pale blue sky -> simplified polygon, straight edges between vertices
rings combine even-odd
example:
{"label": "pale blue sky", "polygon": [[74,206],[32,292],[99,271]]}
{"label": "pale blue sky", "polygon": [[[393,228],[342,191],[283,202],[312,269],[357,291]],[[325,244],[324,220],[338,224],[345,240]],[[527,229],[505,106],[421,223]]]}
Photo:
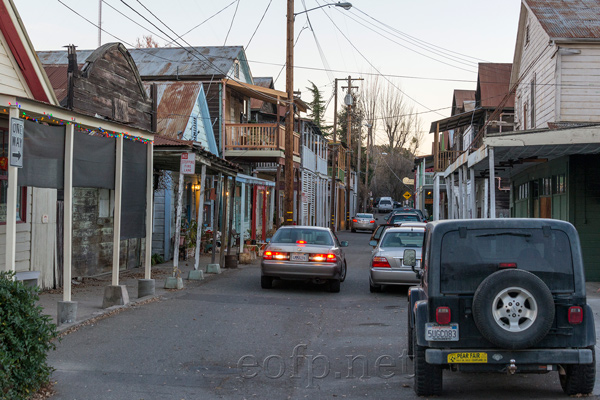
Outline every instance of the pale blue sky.
{"label": "pale blue sky", "polygon": [[[445,108],[439,111],[421,114],[423,131],[428,131],[431,121],[448,116],[454,89],[476,89],[476,62],[483,60],[491,62],[512,62],[521,0],[460,0],[354,0],[351,12],[330,6],[308,14],[329,67],[337,72],[296,68],[294,87],[303,91],[304,101],[312,100],[306,89],[310,79],[321,88],[326,99],[332,95],[331,78],[359,77],[368,78],[366,73],[375,72],[369,62],[383,74],[440,79],[389,78],[406,94],[420,103],[415,108],[420,112]],[[83,49],[97,48],[99,30],[55,0],[14,0],[36,50],[53,50],[72,43]],[[253,76],[277,76],[285,60],[286,4],[285,0],[272,0],[265,17],[247,50]],[[233,0],[177,0],[173,1],[139,0],[178,34],[182,34],[229,4]],[[103,28],[126,42],[135,43],[136,38],[150,33],[112,10],[109,4],[154,32],[161,33],[138,16],[120,0],[106,0],[103,6]],[[240,0],[238,10],[226,44],[246,46],[271,0]],[[223,45],[236,8],[235,4],[183,37],[190,45],[205,46]],[[324,69],[314,37],[308,28],[301,33],[295,49],[295,66]],[[96,24],[98,20],[98,0],[61,0]],[[394,37],[386,33],[395,43],[364,27],[376,22],[370,16],[396,30]],[[295,35],[307,24],[306,14],[296,16]],[[155,22],[137,0],[124,1]],[[420,153],[430,153],[432,134],[427,134]],[[326,4],[323,0],[304,0],[307,9]],[[276,81],[276,89],[285,90],[285,72]],[[294,0],[296,13],[304,10],[303,0]],[[384,132],[376,132],[376,143],[384,143]],[[101,43],[117,41],[104,32]],[[333,101],[326,116],[332,119]],[[422,42],[415,47],[415,39],[437,46],[433,47]],[[363,57],[350,45],[344,35],[350,40]],[[169,33],[159,22],[159,27]],[[161,46],[165,42],[157,38]],[[456,68],[443,63],[454,64]]]}

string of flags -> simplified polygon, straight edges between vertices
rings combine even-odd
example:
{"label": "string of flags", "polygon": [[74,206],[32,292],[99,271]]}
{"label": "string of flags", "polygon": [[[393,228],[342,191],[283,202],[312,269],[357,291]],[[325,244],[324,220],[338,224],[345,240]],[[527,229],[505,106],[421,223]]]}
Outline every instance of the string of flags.
{"label": "string of flags", "polygon": [[[105,130],[101,127],[90,129],[82,126],[72,117],[70,121],[57,118],[50,113],[43,112],[43,116],[37,117],[28,114],[21,110],[20,113],[23,119],[30,120],[38,123],[45,122],[61,125],[73,125],[80,130],[92,134],[115,138],[122,137],[129,140],[146,144],[152,144],[153,140],[146,139],[128,134],[128,132],[121,132]],[[17,103],[15,104],[20,110],[21,105]],[[7,109],[3,108],[4,113],[7,113]],[[9,103],[9,107],[14,105]]]}

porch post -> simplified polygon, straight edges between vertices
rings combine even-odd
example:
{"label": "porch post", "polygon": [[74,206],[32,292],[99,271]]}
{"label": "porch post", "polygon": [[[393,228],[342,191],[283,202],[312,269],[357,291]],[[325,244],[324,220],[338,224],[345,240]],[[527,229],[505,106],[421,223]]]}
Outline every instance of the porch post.
{"label": "porch post", "polygon": [[222,216],[220,220],[221,241],[221,245],[219,259],[219,264],[221,268],[224,268],[225,254],[225,249],[224,244],[227,239],[226,232],[227,228],[228,204],[228,200],[227,196],[229,176],[223,176],[222,188],[223,210],[221,214]]}
{"label": "porch post", "polygon": [[[18,176],[18,167],[14,167],[9,164],[7,167],[8,179],[7,197],[6,201],[7,205],[6,216],[6,239],[5,262],[5,269],[9,272],[14,272],[16,268],[15,266],[16,248],[16,220],[17,216],[16,212],[17,204],[17,194],[18,188],[17,184]],[[17,106],[11,106],[9,110],[9,115],[10,119],[19,117],[19,112]],[[12,122],[9,121],[11,131],[12,133]]]}
{"label": "porch post", "polygon": [[180,171],[179,176],[178,191],[176,211],[176,223],[175,234],[174,249],[173,266],[173,270],[172,277],[176,277],[178,270],[179,255],[179,251],[181,236],[181,227],[182,223],[181,219],[182,215],[182,206],[184,186],[185,175]]}
{"label": "porch post", "polygon": [[488,201],[489,189],[488,184],[489,186],[489,179],[486,178],[484,181],[484,209],[482,217],[485,218],[489,218]]}
{"label": "porch post", "polygon": [[490,180],[489,184],[490,190],[490,218],[496,218],[495,192],[495,174],[494,155],[494,151],[493,147],[488,147],[489,166],[489,170]]}
{"label": "porch post", "polygon": [[235,199],[236,177],[232,176],[231,182],[228,201],[229,201],[229,215],[227,235],[227,256],[231,255],[232,242],[233,236],[232,237],[234,215]]}
{"label": "porch post", "polygon": [[222,196],[222,173],[219,173],[215,190],[216,198],[214,201],[214,206],[213,227],[213,242],[211,258],[211,264],[215,265],[216,258],[216,254],[217,236],[220,207],[220,203]]}
{"label": "porch post", "polygon": [[471,214],[471,218],[477,218],[476,196],[476,183],[475,172],[474,168],[470,168],[470,173],[469,173],[471,181],[471,191],[470,206],[472,211]]}
{"label": "porch post", "polygon": [[463,219],[468,219],[469,217],[469,206],[468,183],[468,169],[466,165],[461,166],[462,171],[462,175],[463,179],[462,180],[464,188],[463,191],[463,197],[462,201],[463,211]]}
{"label": "porch post", "polygon": [[453,213],[454,209],[453,200],[454,195],[453,190],[453,175],[452,173],[446,177],[445,181],[447,197],[448,209],[446,218],[449,219],[453,219]]}
{"label": "porch post", "polygon": [[151,279],[151,267],[152,245],[152,235],[153,231],[152,227],[153,219],[153,143],[149,143],[147,146],[147,157],[146,198],[146,234],[145,269],[145,279]]}
{"label": "porch post", "polygon": [[[77,317],[77,302],[71,301],[72,254],[72,235],[73,193],[72,181],[73,163],[73,146],[74,124],[68,124],[65,131],[64,178],[64,189],[63,238],[63,301],[59,301],[57,305],[57,325],[75,322]],[[7,226],[9,220],[7,218]]]}
{"label": "porch post", "polygon": [[245,191],[246,187],[246,183],[242,181],[241,186],[240,212],[240,245],[239,252],[242,253],[244,249],[244,238],[247,224],[246,223],[245,211],[246,205],[246,196]]}
{"label": "porch post", "polygon": [[105,288],[102,308],[107,308],[116,305],[124,305],[129,303],[129,298],[126,285],[119,285],[120,250],[121,228],[122,198],[123,153],[124,141],[123,135],[116,138],[116,154],[115,177],[115,195],[113,233],[113,246],[112,285]]}
{"label": "porch post", "polygon": [[457,197],[458,205],[458,219],[462,219],[464,218],[463,211],[463,196],[464,190],[463,183],[462,168],[458,166],[458,199]]}
{"label": "porch post", "polygon": [[[273,188],[269,190],[268,191],[270,195],[269,198],[270,205],[269,214],[269,219],[268,217],[269,223],[269,229],[273,229],[274,227],[273,222],[275,198]],[[267,186],[267,188],[272,188],[269,186]]]}
{"label": "porch post", "polygon": [[435,221],[439,220],[440,215],[439,210],[439,204],[440,198],[439,189],[440,191],[439,182],[439,173],[435,172],[434,175],[434,180],[433,201],[433,220]]}
{"label": "porch post", "polygon": [[266,219],[267,215],[267,203],[266,205],[267,200],[266,189],[266,185],[263,190],[263,198],[262,200],[263,204],[262,213],[262,242],[266,242],[266,229],[267,223]]}
{"label": "porch post", "polygon": [[202,164],[201,170],[200,187],[199,194],[200,192],[199,200],[197,220],[196,246],[195,251],[195,259],[194,270],[198,270],[199,265],[200,251],[202,228],[204,223],[203,219],[204,215],[204,206],[206,187],[206,164]]}

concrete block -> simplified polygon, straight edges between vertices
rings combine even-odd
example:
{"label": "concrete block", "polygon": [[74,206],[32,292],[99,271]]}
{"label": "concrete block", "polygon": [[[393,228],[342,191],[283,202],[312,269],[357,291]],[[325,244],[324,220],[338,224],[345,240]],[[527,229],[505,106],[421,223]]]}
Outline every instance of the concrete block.
{"label": "concrete block", "polygon": [[188,276],[188,280],[203,280],[204,278],[204,274],[202,270],[190,270]]}
{"label": "concrete block", "polygon": [[105,288],[103,301],[102,308],[107,308],[118,305],[125,305],[129,303],[129,298],[126,286],[124,285],[112,285]]}
{"label": "concrete block", "polygon": [[219,274],[221,273],[221,269],[219,264],[208,264],[207,267],[207,271],[205,272],[210,273]]}
{"label": "concrete block", "polygon": [[74,323],[76,321],[77,313],[77,302],[71,301],[58,301],[57,312],[57,326],[64,324]]}
{"label": "concrete block", "polygon": [[155,295],[155,280],[153,279],[139,279],[138,282],[138,298]]}
{"label": "concrete block", "polygon": [[167,277],[164,287],[166,289],[178,289],[178,290],[183,288],[183,282],[182,278],[178,277]]}

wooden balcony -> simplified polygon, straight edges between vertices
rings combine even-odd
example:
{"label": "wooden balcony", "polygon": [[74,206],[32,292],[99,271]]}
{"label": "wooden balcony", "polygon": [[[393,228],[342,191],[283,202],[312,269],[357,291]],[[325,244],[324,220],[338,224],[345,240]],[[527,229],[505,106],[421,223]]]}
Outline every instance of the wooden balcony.
{"label": "wooden balcony", "polygon": [[[234,156],[239,158],[278,157],[284,157],[285,151],[285,139],[286,131],[284,126],[275,123],[269,124],[225,124],[224,141],[225,156],[228,157]],[[300,157],[300,135],[294,131],[293,150],[293,156]]]}
{"label": "wooden balcony", "polygon": [[457,159],[462,152],[449,150],[450,151],[440,151],[438,155],[437,161],[437,165],[435,170],[439,172],[443,171],[451,164]]}

